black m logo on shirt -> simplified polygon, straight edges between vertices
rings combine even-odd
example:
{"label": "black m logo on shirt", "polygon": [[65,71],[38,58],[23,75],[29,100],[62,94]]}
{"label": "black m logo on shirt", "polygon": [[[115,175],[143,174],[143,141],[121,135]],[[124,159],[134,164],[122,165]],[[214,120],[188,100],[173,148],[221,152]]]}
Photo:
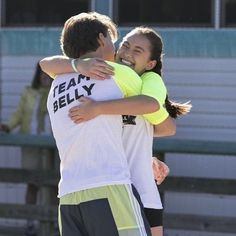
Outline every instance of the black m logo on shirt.
{"label": "black m logo on shirt", "polygon": [[136,116],[126,115],[122,115],[123,123],[123,125],[136,125],[136,124],[135,120]]}

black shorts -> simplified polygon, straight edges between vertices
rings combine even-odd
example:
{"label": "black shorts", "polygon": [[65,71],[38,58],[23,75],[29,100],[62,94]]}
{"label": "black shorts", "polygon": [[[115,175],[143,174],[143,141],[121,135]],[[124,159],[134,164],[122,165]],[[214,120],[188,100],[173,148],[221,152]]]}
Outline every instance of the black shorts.
{"label": "black shorts", "polygon": [[144,212],[147,220],[151,228],[152,227],[163,226],[163,209],[156,209],[148,208],[144,208]]}
{"label": "black shorts", "polygon": [[83,190],[65,195],[60,198],[59,213],[59,225],[61,236],[151,236],[150,227],[146,219],[141,203],[139,203],[139,196],[136,190],[131,185],[126,184],[122,185],[114,185],[98,187],[90,189]]}

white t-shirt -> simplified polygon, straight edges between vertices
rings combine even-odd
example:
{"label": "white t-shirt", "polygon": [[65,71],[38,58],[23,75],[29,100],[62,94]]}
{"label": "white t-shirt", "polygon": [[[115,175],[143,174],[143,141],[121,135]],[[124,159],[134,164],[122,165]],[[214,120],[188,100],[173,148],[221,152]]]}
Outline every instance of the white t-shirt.
{"label": "white t-shirt", "polygon": [[[153,127],[150,123],[158,124],[164,121],[168,116],[168,114],[164,108],[164,104],[166,96],[167,91],[165,86],[161,78],[158,74],[152,72],[148,72],[141,76],[142,80],[142,87],[141,94],[143,94],[155,98],[159,103],[161,107],[158,111],[154,113],[141,116],[123,116],[124,125],[123,136],[123,143],[125,150],[130,170],[132,183],[133,183],[140,195],[143,204],[145,208],[163,209],[162,205],[159,192],[155,183],[153,174],[152,165],[152,157],[153,135]],[[146,122],[148,121],[143,118],[149,118],[150,122]]]}
{"label": "white t-shirt", "polygon": [[122,117],[119,115],[101,115],[92,120],[79,124],[79,125],[72,122],[68,115],[69,109],[79,104],[78,98],[83,95],[98,101],[116,99],[140,94],[142,83],[138,75],[126,66],[110,63],[115,69],[113,79],[109,79],[102,81],[92,79],[76,73],[66,74],[58,76],[53,82],[48,97],[47,106],[51,122],[53,134],[55,138],[61,160],[60,169],[61,178],[59,184],[59,197],[69,193],[100,186],[115,184],[124,184],[131,183],[129,168],[124,150],[122,139]]}
{"label": "white t-shirt", "polygon": [[162,209],[162,205],[160,197],[154,178],[152,168],[152,155],[153,133],[153,126],[148,122],[141,116],[137,116],[132,118],[135,124],[125,124],[123,131],[123,143],[128,162],[131,175],[131,179],[133,183],[140,195],[143,205],[147,208]]}

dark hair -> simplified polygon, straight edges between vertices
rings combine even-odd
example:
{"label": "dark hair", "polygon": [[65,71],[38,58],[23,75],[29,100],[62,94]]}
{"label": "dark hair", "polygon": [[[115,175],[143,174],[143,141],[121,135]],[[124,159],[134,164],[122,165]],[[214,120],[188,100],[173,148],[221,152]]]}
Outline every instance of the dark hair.
{"label": "dark hair", "polygon": [[41,87],[41,83],[40,78],[42,75],[42,74],[46,74],[44,75],[49,76],[44,72],[43,72],[40,66],[39,61],[36,65],[35,71],[31,85],[31,87],[35,89],[39,89]]}
{"label": "dark hair", "polygon": [[95,12],[90,13],[83,13],[73,16],[66,21],[63,28],[60,41],[62,50],[65,55],[71,58],[78,58],[89,52],[96,51],[99,46],[98,37],[101,32],[105,38],[109,32],[113,40],[117,40],[117,28],[110,18],[106,16]]}
{"label": "dark hair", "polygon": [[[152,71],[162,76],[162,68],[163,48],[163,44],[161,36],[156,32],[152,29],[148,27],[137,27],[128,34],[134,34],[134,33],[145,36],[149,41],[150,43],[150,51],[151,55],[150,56],[150,60],[156,60],[156,66],[150,71]],[[188,102],[184,103],[180,103],[169,100],[168,96],[167,94],[165,101],[165,106],[171,118],[176,118],[179,116],[187,114],[191,109],[192,105]]]}

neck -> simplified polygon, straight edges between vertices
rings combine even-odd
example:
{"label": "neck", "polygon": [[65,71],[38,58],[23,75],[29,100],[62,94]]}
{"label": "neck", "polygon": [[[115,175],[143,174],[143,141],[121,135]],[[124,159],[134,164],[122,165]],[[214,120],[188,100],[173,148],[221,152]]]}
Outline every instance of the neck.
{"label": "neck", "polygon": [[89,52],[80,57],[80,58],[84,59],[82,58],[96,58],[94,57],[104,59],[103,55],[99,49],[95,50],[97,51]]}

